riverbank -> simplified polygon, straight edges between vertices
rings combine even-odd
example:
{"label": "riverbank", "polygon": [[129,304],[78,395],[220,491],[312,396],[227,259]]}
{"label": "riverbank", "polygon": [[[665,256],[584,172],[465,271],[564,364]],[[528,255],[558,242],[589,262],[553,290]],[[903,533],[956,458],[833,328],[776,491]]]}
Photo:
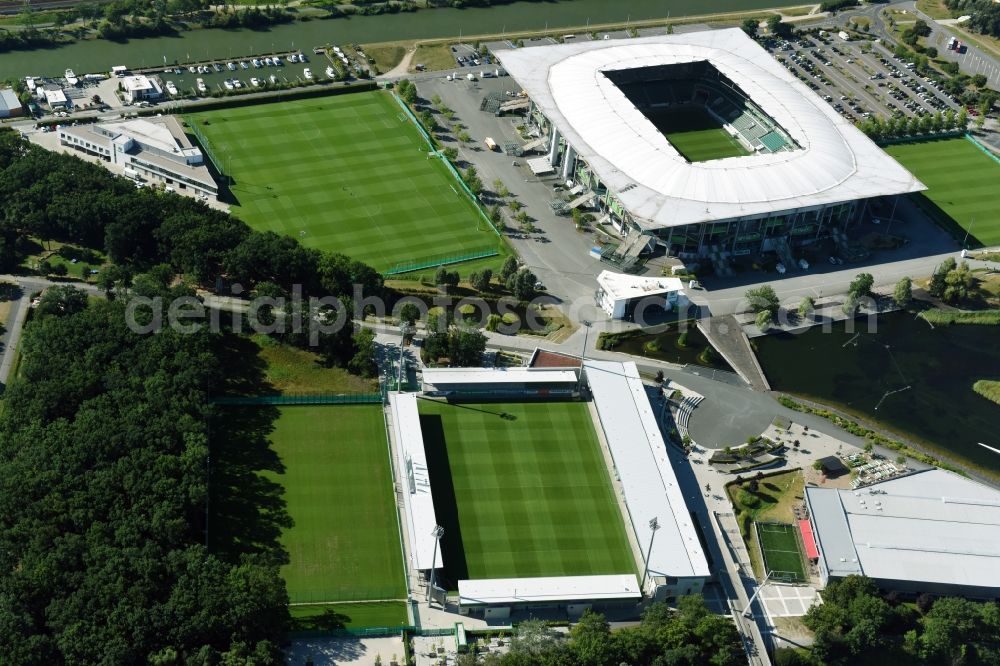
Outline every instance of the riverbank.
{"label": "riverbank", "polygon": [[173,36],[143,38],[119,43],[102,40],[87,40],[51,48],[4,53],[0,60],[0,79],[28,76],[58,76],[69,66],[79,73],[106,72],[114,65],[124,65],[135,69],[200,61],[241,58],[269,51],[306,49],[325,44],[370,44],[435,39],[439,40],[502,39],[515,34],[528,36],[561,32],[662,25],[680,20],[690,22],[726,20],[738,22],[752,13],[776,13],[785,7],[801,7],[801,2],[789,1],[786,6],[774,0],[714,0],[712,13],[704,13],[704,5],[691,0],[679,0],[676,6],[666,9],[660,0],[632,0],[627,8],[600,0],[565,0],[561,2],[519,2],[489,7],[437,8],[408,13],[342,17],[293,22],[259,30],[239,29],[203,29],[180,32]]}

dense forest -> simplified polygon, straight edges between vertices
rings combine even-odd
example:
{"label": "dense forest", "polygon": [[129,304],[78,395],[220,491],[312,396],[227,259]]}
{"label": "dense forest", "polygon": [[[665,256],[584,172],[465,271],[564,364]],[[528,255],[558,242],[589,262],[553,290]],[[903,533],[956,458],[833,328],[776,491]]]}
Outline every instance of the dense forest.
{"label": "dense forest", "polygon": [[[211,333],[181,335],[168,329],[156,335],[138,335],[125,326],[125,299],[89,301],[84,293],[68,286],[47,291],[24,335],[21,379],[8,386],[0,419],[0,586],[0,662],[7,664],[278,664],[288,598],[276,565],[247,557],[225,562],[203,547],[207,481],[209,395],[222,378]],[[140,280],[145,289],[169,296],[177,289],[151,280]]]}
{"label": "dense forest", "polygon": [[975,31],[995,37],[1000,37],[1000,5],[992,0],[944,0],[945,6],[951,11],[954,16],[965,15],[971,16],[967,24]]}
{"label": "dense forest", "polygon": [[870,664],[958,664],[975,665],[1000,664],[1000,606],[996,602],[982,603],[951,597],[937,598],[929,594],[919,595],[914,603],[908,603],[895,592],[881,593],[870,578],[851,576],[831,583],[822,593],[823,603],[812,607],[804,619],[805,625],[815,633],[815,641],[810,651],[781,650],[776,654],[775,663],[781,665],[837,666],[861,663]]}

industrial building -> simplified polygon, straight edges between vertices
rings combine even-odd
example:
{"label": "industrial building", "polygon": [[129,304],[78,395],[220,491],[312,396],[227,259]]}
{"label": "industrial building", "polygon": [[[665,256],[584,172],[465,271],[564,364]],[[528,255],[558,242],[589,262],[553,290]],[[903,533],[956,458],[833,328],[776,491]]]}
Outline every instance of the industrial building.
{"label": "industrial building", "polygon": [[[623,40],[597,40],[496,51],[499,60],[530,98],[527,127],[548,150],[546,160],[578,193],[575,202],[595,201],[603,221],[619,230],[623,242],[608,249],[602,259],[627,270],[652,244],[674,256],[711,261],[718,274],[729,274],[733,258],[773,251],[791,270],[797,265],[798,249],[825,239],[845,258],[855,252],[844,231],[869,216],[871,200],[925,190],[924,185],[791,74],[739,28]],[[738,156],[689,160],[667,136],[685,114],[714,119],[718,140],[737,142]]]}
{"label": "industrial building", "polygon": [[206,164],[201,150],[190,141],[177,119],[171,115],[152,118],[78,125],[62,126],[58,130],[60,144],[91,155],[100,157],[111,164],[121,167],[125,175],[141,182],[161,183],[169,189],[190,190],[207,198],[217,199],[218,187]]}
{"label": "industrial building", "polygon": [[932,469],[853,490],[807,487],[806,496],[810,526],[818,552],[818,563],[823,584],[851,575],[863,575],[873,579],[883,589],[915,594],[924,593],[990,599],[1000,596],[1000,491],[949,471]]}
{"label": "industrial building", "polygon": [[0,89],[0,118],[8,118],[23,115],[24,110],[15,91],[10,88]]}

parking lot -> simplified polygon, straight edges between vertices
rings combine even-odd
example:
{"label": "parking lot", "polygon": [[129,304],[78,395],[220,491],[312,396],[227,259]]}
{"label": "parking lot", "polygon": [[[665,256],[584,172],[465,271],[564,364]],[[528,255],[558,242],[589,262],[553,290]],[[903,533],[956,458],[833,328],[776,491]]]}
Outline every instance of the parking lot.
{"label": "parking lot", "polygon": [[807,35],[790,42],[774,43],[768,47],[776,59],[852,123],[874,116],[886,119],[892,117],[921,116],[960,110],[960,105],[932,80],[914,72],[914,65],[895,56],[881,44],[867,41],[844,41],[835,34],[828,33],[824,36]]}

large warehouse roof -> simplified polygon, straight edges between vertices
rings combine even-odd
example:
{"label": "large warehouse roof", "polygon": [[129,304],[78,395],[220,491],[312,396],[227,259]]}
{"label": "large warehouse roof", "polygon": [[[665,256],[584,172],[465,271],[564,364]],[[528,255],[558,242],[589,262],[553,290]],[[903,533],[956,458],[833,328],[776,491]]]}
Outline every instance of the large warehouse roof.
{"label": "large warehouse roof", "polygon": [[[925,186],[793,76],[741,30],[736,28],[624,40],[601,40],[499,51],[497,57],[539,108],[644,228],[654,228],[749,216],[923,190]],[[687,161],[652,123],[603,72],[706,60],[743,90],[766,113],[784,128],[801,148],[796,150],[692,163]]]}
{"label": "large warehouse roof", "polygon": [[806,488],[813,523],[819,539],[821,553],[833,577],[860,573],[876,579],[1000,589],[1000,491],[950,472],[936,469],[872,485],[862,490]]}

